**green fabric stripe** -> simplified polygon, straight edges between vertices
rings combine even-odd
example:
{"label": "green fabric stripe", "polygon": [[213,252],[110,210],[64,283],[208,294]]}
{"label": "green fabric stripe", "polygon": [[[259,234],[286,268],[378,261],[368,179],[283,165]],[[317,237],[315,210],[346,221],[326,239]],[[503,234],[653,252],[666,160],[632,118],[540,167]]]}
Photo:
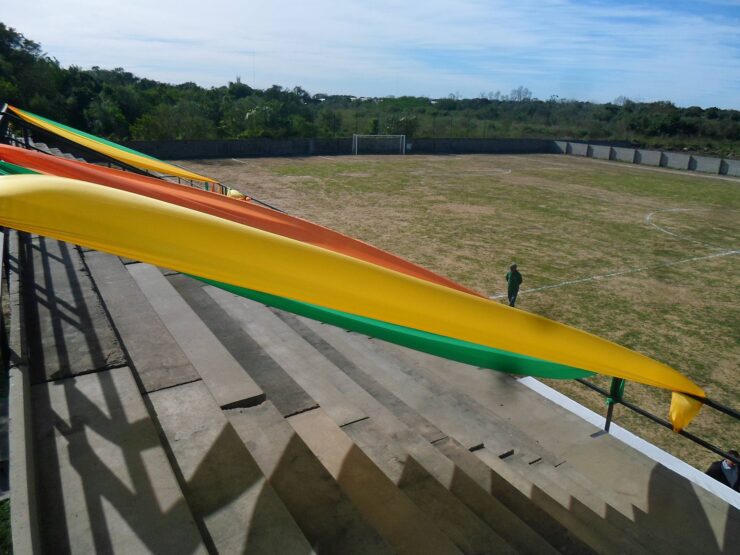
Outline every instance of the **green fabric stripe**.
{"label": "green fabric stripe", "polygon": [[161,162],[161,160],[118,144],[71,127],[38,115],[25,110],[22,111],[49,124],[63,129],[67,131],[116,149],[125,151],[129,153],[153,160]]}
{"label": "green fabric stripe", "polygon": [[193,276],[197,279],[214,286],[255,301],[313,319],[448,359],[484,368],[516,374],[536,376],[545,378],[570,379],[591,376],[592,372],[536,358],[496,349],[481,345],[338,311],[273,295]]}
{"label": "green fabric stripe", "polygon": [[0,160],[0,174],[5,175],[33,174],[38,174],[38,172],[31,170],[21,166]]}

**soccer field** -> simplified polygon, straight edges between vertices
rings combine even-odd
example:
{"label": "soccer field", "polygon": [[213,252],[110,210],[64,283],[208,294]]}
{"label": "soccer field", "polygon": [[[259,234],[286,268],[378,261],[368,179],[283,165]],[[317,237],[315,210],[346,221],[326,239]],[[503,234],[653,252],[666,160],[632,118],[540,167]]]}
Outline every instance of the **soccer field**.
{"label": "soccer field", "polygon": [[[739,403],[738,364],[740,357],[740,181],[559,155],[515,155],[415,156],[360,156],[189,161],[181,163],[284,210],[335,229],[412,260],[497,299],[505,294],[504,274],[513,261],[525,277],[517,307],[584,329],[651,356],[685,373],[706,389],[709,396],[736,408]],[[716,456],[618,406],[615,421],[691,463],[704,468]],[[705,408],[688,430],[727,448],[740,447],[740,425]],[[662,416],[667,416],[668,393],[631,383],[626,386],[626,398]],[[549,381],[551,385],[602,414],[605,400],[575,382]],[[597,383],[607,385],[609,380],[598,378]]]}

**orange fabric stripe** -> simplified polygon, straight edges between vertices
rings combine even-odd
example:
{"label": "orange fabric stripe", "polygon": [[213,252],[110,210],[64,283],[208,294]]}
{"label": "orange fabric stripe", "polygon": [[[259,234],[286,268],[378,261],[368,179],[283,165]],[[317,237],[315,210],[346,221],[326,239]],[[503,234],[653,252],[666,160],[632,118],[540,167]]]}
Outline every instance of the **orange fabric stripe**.
{"label": "orange fabric stripe", "polygon": [[162,180],[104,167],[57,157],[6,145],[0,145],[0,159],[47,174],[101,184],[163,201],[209,214],[346,255],[437,284],[478,296],[483,296],[478,293],[426,269],[387,252],[314,223],[248,202],[182,185],[178,185]]}

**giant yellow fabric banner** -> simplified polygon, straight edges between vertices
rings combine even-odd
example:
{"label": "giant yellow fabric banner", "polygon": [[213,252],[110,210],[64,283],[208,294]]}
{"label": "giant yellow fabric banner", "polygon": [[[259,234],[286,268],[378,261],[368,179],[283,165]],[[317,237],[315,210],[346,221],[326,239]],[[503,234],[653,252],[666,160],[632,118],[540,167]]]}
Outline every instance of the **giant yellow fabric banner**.
{"label": "giant yellow fabric banner", "polygon": [[48,176],[0,176],[0,225],[35,233],[140,260],[220,282],[449,337],[667,389],[705,397],[702,389],[672,368],[614,343],[550,320],[337,253],[186,208],[96,184]]}
{"label": "giant yellow fabric banner", "polygon": [[48,132],[57,135],[133,167],[158,172],[164,175],[211,183],[217,182],[215,179],[194,173],[179,167],[142,154],[82,132],[14,107],[8,106],[14,113],[28,123]]}

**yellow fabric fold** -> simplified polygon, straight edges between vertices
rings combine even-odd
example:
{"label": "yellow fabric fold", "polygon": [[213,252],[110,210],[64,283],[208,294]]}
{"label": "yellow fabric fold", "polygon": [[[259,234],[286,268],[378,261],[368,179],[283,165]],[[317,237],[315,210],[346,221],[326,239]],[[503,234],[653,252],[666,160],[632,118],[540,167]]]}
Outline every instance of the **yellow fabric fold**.
{"label": "yellow fabric fold", "polygon": [[192,180],[213,183],[217,182],[216,180],[184,169],[150,157],[142,156],[126,150],[115,148],[90,139],[84,136],[53,124],[17,108],[11,107],[14,113],[27,122],[37,127],[76,143],[133,167],[158,172],[165,175],[179,177]]}
{"label": "yellow fabric fold", "polygon": [[678,432],[687,427],[691,421],[699,412],[703,404],[699,401],[693,398],[678,392],[673,392],[669,412],[670,419],[673,426],[673,431]]}
{"label": "yellow fabric fold", "polygon": [[485,299],[437,285],[330,251],[174,205],[95,184],[47,176],[0,176],[0,225],[53,237],[225,283],[433,333],[658,387],[704,396],[703,390],[677,371],[655,360],[580,330]]}

